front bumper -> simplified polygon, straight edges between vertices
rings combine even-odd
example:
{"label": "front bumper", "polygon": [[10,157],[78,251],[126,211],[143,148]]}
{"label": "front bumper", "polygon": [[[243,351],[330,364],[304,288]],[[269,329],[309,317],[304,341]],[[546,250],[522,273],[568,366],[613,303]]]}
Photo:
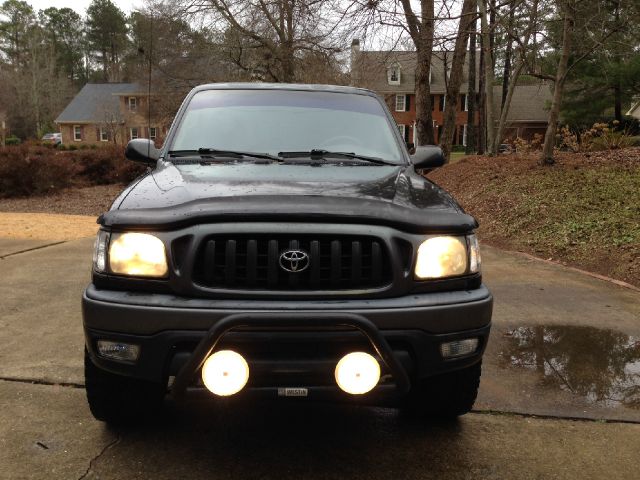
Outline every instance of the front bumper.
{"label": "front bumper", "polygon": [[[488,340],[492,309],[492,296],[484,286],[476,290],[419,294],[390,299],[334,301],[246,301],[189,299],[165,295],[99,290],[90,284],[83,296],[83,314],[87,348],[94,363],[105,370],[155,382],[166,382],[177,375],[176,385],[180,390],[199,386],[181,379],[185,368],[191,369],[189,380],[195,378],[200,359],[193,355],[197,349],[204,353],[219,340],[219,347],[237,350],[248,359],[253,373],[247,390],[260,390],[272,395],[280,387],[304,387],[319,392],[336,390],[331,373],[341,355],[356,350],[369,351],[382,359],[384,382],[372,392],[391,391],[402,394],[406,390],[397,368],[402,368],[411,383],[438,374],[470,366],[480,360]],[[98,357],[95,344],[100,338],[141,345],[140,357],[136,363],[121,363]],[[477,336],[480,344],[474,354],[454,359],[443,359],[440,353],[440,343]],[[244,319],[232,325],[231,332],[219,326],[231,316]]]}

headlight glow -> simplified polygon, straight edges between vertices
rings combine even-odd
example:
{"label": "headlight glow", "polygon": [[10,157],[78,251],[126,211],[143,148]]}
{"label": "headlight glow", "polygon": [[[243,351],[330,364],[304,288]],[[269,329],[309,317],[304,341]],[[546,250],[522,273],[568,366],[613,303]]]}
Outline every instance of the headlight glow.
{"label": "headlight glow", "polygon": [[429,238],[422,243],[418,250],[415,271],[415,276],[419,279],[433,279],[459,275],[463,275],[467,270],[467,254],[466,241],[465,237],[443,236]]}
{"label": "headlight glow", "polygon": [[109,251],[109,264],[111,272],[118,274],[145,277],[163,277],[167,275],[168,271],[165,248],[163,242],[158,238],[149,234],[128,232],[130,233],[116,234],[112,235]]}

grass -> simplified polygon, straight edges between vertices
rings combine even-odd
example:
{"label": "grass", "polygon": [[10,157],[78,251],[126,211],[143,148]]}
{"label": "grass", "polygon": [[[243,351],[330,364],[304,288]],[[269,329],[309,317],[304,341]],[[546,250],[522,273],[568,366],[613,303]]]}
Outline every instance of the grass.
{"label": "grass", "polygon": [[463,152],[453,152],[450,154],[450,158],[449,163],[452,164],[459,162],[459,161],[468,156],[469,155]]}

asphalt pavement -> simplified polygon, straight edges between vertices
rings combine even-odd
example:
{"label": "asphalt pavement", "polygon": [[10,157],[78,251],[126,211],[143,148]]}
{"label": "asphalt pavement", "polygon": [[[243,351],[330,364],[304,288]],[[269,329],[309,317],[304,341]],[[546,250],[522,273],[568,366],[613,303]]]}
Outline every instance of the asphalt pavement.
{"label": "asphalt pavement", "polygon": [[419,423],[399,415],[395,410],[363,407],[296,404],[280,402],[265,404],[194,400],[182,405],[169,404],[164,423],[114,431],[91,418],[84,396],[82,366],[83,340],[79,297],[90,276],[91,238],[61,242],[0,239],[0,479],[223,478],[307,478],[314,479],[337,478],[492,478],[637,478],[640,461],[640,302],[639,292],[560,267],[492,248],[484,247],[484,276],[495,297],[494,325],[484,364],[480,395],[474,412],[452,423]]}

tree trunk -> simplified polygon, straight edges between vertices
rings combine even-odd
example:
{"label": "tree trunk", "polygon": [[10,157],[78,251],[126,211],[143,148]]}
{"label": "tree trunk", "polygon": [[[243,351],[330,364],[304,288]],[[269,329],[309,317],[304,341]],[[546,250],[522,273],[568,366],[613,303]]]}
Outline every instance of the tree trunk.
{"label": "tree trunk", "polygon": [[[509,81],[511,73],[511,64],[512,44],[513,42],[510,36],[511,32],[513,29],[515,13],[515,4],[511,2],[507,26],[508,32],[506,36],[506,42],[503,76],[502,86],[501,107],[501,113],[504,108],[509,86]],[[531,13],[535,15],[535,11]]]}
{"label": "tree trunk", "polygon": [[466,56],[466,49],[471,23],[470,18],[473,14],[475,4],[476,0],[464,0],[459,23],[458,32],[455,43],[449,80],[447,87],[442,135],[440,139],[440,145],[446,160],[448,161],[450,155],[454,133],[456,128],[456,119],[457,107],[460,94],[460,89],[463,79],[464,64]]}
{"label": "tree trunk", "polygon": [[433,0],[421,0],[421,14],[422,18],[418,41],[416,42],[417,58],[415,87],[416,91],[416,127],[417,139],[414,139],[415,146],[426,145],[431,145],[435,144],[433,127],[432,110],[430,87],[430,73],[433,48],[434,26],[434,4]]}
{"label": "tree trunk", "polygon": [[495,154],[494,145],[494,127],[495,129],[493,110],[493,86],[494,80],[493,57],[492,52],[490,47],[491,43],[490,41],[489,26],[487,22],[487,15],[486,0],[478,0],[478,6],[480,11],[481,27],[481,32],[483,40],[484,64],[485,96],[486,123],[487,139],[486,143],[487,149],[487,154],[491,156]]}
{"label": "tree trunk", "polygon": [[[494,141],[494,152],[498,152],[502,141],[509,111],[513,95],[516,88],[519,77],[525,65],[525,58],[526,52],[522,50],[529,44],[530,37],[535,34],[535,19],[537,16],[538,0],[534,0],[532,4],[531,15],[531,22],[525,32],[523,41],[516,51],[517,56],[515,66],[512,72],[507,73],[507,69],[505,65],[505,77],[508,81],[505,90],[505,84],[503,80],[503,85],[500,116]],[[509,29],[513,28],[513,22],[510,17]]]}
{"label": "tree trunk", "polygon": [[479,71],[478,94],[478,100],[479,122],[477,133],[477,143],[478,147],[477,152],[480,156],[484,154],[486,145],[486,113],[485,82],[484,69],[485,61],[482,35],[479,37],[480,51]]}
{"label": "tree trunk", "polygon": [[475,146],[476,110],[476,24],[477,24],[475,16],[478,8],[474,5],[473,12],[473,19],[470,25],[468,81],[467,102],[468,106],[467,127],[467,133],[465,154],[473,154]]}
{"label": "tree trunk", "polygon": [[568,69],[568,63],[571,50],[574,21],[573,0],[564,0],[561,4],[563,15],[563,28],[561,52],[561,56],[558,64],[554,87],[553,97],[549,114],[548,126],[546,130],[541,160],[541,163],[545,165],[552,165],[555,163],[553,155],[554,151],[556,133],[566,77]]}

